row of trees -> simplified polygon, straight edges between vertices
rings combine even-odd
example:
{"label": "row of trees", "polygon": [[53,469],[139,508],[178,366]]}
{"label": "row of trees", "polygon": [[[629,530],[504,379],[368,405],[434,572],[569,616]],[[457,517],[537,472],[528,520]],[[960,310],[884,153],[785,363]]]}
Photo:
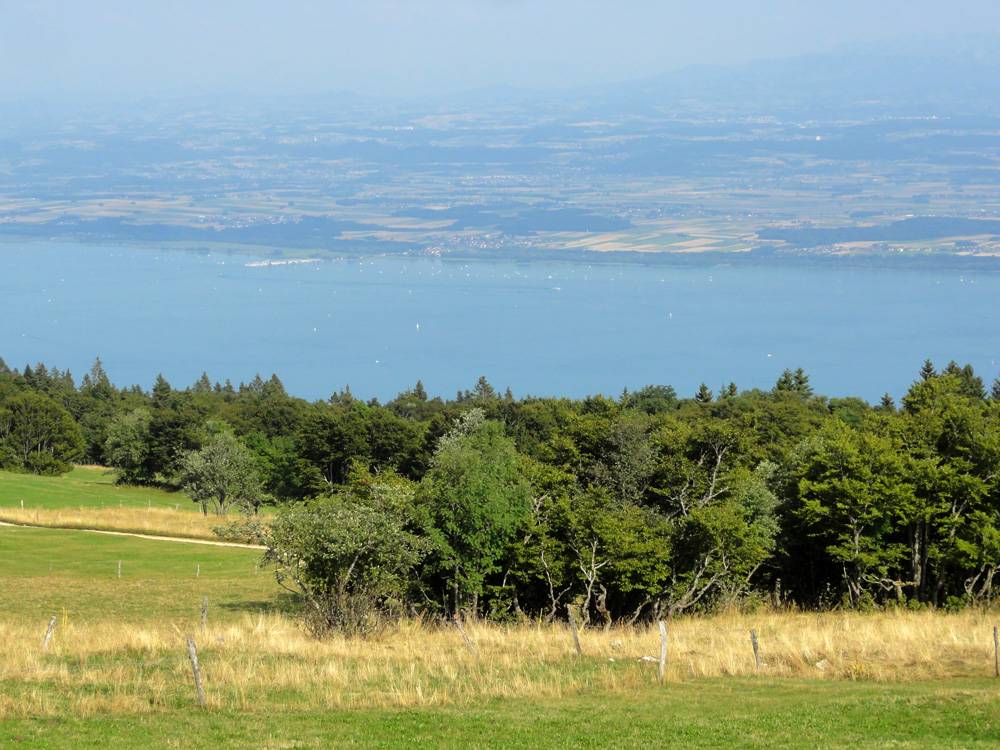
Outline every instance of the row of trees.
{"label": "row of trees", "polygon": [[347,389],[315,404],[289,396],[276,377],[234,387],[203,379],[180,391],[159,378],[151,391],[114,388],[98,362],[77,388],[68,374],[39,365],[19,372],[0,368],[0,461],[9,468],[54,473],[76,459],[117,466],[121,481],[181,486],[208,511],[239,507],[252,517],[263,502],[280,506],[267,526],[239,525],[264,540],[280,582],[305,595],[316,628],[365,629],[380,613],[465,611],[491,617],[561,617],[575,610],[586,624],[628,621],[762,599],[809,606],[958,605],[991,599],[1000,563],[1000,382],[989,393],[972,368],[950,364],[939,372],[928,361],[898,407],[888,395],[878,404],[815,395],[804,372],[785,372],[770,391],[700,388],[693,398],[680,398],[670,386],[651,386],[613,398],[548,399],[501,396],[483,379],[451,401],[428,397],[420,383],[386,404],[356,400]]}

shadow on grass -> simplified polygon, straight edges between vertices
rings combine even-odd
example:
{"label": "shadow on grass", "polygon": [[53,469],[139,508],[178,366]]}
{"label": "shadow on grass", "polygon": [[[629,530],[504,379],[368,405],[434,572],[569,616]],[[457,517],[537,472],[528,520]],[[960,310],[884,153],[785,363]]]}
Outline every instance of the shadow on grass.
{"label": "shadow on grass", "polygon": [[301,613],[304,609],[301,597],[287,592],[280,592],[272,598],[265,600],[244,600],[236,602],[226,602],[216,605],[221,609],[238,614],[273,614],[296,615]]}

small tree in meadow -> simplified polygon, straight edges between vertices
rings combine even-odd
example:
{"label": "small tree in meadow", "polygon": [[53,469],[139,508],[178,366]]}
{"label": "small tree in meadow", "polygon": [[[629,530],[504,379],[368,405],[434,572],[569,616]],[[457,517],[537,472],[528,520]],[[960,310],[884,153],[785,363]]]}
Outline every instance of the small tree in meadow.
{"label": "small tree in meadow", "polygon": [[256,458],[232,432],[222,431],[212,437],[201,449],[186,453],[180,462],[179,481],[184,492],[201,505],[203,513],[207,515],[210,504],[219,516],[224,515],[234,504],[254,515],[263,501],[263,491]]}

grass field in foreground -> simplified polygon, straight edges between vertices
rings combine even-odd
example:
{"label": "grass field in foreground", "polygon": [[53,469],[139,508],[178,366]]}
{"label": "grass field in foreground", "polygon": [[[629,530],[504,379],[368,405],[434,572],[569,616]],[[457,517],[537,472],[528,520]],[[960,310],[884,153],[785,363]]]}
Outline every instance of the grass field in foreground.
{"label": "grass field in foreground", "polygon": [[[157,541],[71,530],[0,527],[0,589],[3,603],[0,620],[45,620],[53,614],[69,617],[70,621],[99,619],[126,622],[164,621],[196,617],[203,596],[209,596],[214,616],[228,618],[273,607],[279,590],[271,573],[256,567],[261,551],[190,543]],[[122,578],[117,577],[118,560],[122,560]]]}
{"label": "grass field in foreground", "polygon": [[884,748],[971,749],[1000,747],[1000,703],[995,682],[987,680],[883,685],[879,684],[738,679],[703,681],[620,694],[586,692],[554,700],[493,700],[470,706],[390,710],[304,711],[291,704],[283,710],[209,711],[175,709],[140,715],[10,719],[0,723],[0,746],[35,750],[109,748],[124,750],[247,748],[266,750],[319,750],[332,747],[398,748],[428,747],[443,748],[723,748]]}
{"label": "grass field in foreground", "polygon": [[66,476],[50,477],[0,471],[0,507],[20,507],[22,499],[27,509],[92,508],[158,508],[197,511],[199,506],[181,493],[169,492],[154,488],[115,485],[113,472],[108,468],[88,466],[76,466]]}
{"label": "grass field in foreground", "polygon": [[[657,686],[656,665],[641,658],[658,652],[656,628],[588,629],[581,634],[583,657],[576,656],[566,625],[468,623],[478,653],[470,655],[454,628],[409,621],[369,641],[338,637],[315,641],[282,609],[283,599],[270,574],[255,567],[259,551],[51,529],[0,528],[0,748],[246,748],[284,750],[338,747],[389,747],[978,748],[1000,747],[1000,680],[991,679],[993,613],[970,610],[954,614],[939,612],[826,613],[764,612],[680,618],[670,623],[667,685]],[[184,643],[188,633],[197,638],[209,709],[197,709]],[[756,670],[748,636],[751,627],[759,634],[764,664]],[[59,620],[47,652],[40,648],[46,622],[53,613]],[[208,627],[202,633],[198,612],[203,595],[210,599]]]}

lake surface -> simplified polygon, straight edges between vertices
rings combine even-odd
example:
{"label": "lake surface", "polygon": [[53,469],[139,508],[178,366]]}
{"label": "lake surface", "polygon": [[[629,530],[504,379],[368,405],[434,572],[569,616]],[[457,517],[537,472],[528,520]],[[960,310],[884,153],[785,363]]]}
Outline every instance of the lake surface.
{"label": "lake surface", "polygon": [[429,258],[355,260],[250,268],[252,257],[125,247],[33,242],[0,244],[0,354],[12,367],[41,361],[82,375],[98,354],[115,383],[150,386],[159,371],[177,388],[192,384],[204,370],[214,380],[242,381],[276,372],[292,394],[321,399],[349,384],[356,396],[387,398],[422,379],[430,394],[452,396],[484,374],[500,390],[509,385],[516,395],[612,395],[650,383],[674,385],[682,395],[691,395],[702,380],[714,389],[729,380],[746,387],[770,387],[784,368],[804,367],[820,393],[878,398],[883,392],[902,394],[924,360],[971,362],[988,383],[1000,373],[1000,273],[813,268],[680,267],[554,263],[461,262]]}

